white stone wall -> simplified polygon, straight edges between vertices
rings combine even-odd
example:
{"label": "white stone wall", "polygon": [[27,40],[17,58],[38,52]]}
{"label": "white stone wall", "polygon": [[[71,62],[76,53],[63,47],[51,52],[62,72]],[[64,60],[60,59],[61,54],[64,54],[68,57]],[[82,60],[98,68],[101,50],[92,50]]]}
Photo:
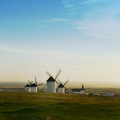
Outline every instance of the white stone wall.
{"label": "white stone wall", "polygon": [[85,94],[85,91],[83,90],[81,90],[80,94]]}
{"label": "white stone wall", "polygon": [[37,87],[31,87],[31,92],[37,92]]}
{"label": "white stone wall", "polygon": [[82,91],[77,92],[79,91],[70,91],[70,93],[79,94],[85,94],[85,90],[80,90]]}
{"label": "white stone wall", "polygon": [[50,81],[48,82],[47,83],[47,92],[50,93],[56,93],[56,85],[54,81]]}
{"label": "white stone wall", "polygon": [[65,93],[65,88],[61,88],[59,87],[57,92],[60,93]]}
{"label": "white stone wall", "polygon": [[27,92],[31,92],[31,87],[25,87],[25,91]]}

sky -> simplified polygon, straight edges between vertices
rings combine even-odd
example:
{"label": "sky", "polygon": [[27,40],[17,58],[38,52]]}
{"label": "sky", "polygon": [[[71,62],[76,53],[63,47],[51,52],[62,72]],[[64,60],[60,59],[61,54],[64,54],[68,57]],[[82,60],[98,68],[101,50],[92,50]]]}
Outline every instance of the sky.
{"label": "sky", "polygon": [[7,81],[26,82],[29,80],[34,80],[35,75],[38,79],[39,83],[43,82],[45,83],[49,76],[47,76],[46,71],[50,72],[54,78],[60,68],[62,70],[61,74],[58,78],[64,83],[68,78],[70,83],[82,83],[86,84],[89,83],[116,84],[120,84],[120,76],[119,72],[120,68],[120,7],[120,0],[0,0],[0,81]]}

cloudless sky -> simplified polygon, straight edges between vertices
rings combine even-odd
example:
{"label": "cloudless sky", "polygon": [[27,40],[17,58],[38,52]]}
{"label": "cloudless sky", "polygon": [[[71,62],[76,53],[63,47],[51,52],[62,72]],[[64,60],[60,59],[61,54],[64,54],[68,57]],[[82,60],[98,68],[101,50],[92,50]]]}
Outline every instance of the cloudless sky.
{"label": "cloudless sky", "polygon": [[70,82],[93,83],[103,83],[120,84],[120,77],[119,73],[120,65],[120,1],[118,0],[0,0],[0,67],[0,81],[20,81],[27,82],[28,79],[32,80],[36,75],[40,82],[45,82],[48,77],[45,72],[48,71],[55,76],[55,75],[59,69],[63,69],[60,78],[63,83],[66,79],[70,79]]}

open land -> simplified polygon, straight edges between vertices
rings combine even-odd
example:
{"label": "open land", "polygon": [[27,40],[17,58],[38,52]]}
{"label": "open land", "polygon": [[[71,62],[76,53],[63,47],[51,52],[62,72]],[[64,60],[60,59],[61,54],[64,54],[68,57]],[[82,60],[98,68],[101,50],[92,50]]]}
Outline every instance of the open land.
{"label": "open land", "polygon": [[0,116],[1,120],[49,120],[62,120],[60,119],[67,120],[108,120],[106,119],[113,120],[120,120],[120,99],[119,97],[115,97],[95,96],[89,96],[77,94],[70,94],[50,93],[36,93],[16,92],[9,92],[3,91],[1,92],[0,93]]}

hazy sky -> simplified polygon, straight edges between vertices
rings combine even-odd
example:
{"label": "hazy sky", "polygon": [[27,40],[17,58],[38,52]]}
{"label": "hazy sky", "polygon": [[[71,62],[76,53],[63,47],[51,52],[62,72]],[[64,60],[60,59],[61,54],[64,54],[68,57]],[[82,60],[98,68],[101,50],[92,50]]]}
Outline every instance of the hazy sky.
{"label": "hazy sky", "polygon": [[38,76],[39,82],[45,82],[47,79],[46,71],[48,71],[55,76],[58,70],[62,68],[62,72],[59,78],[64,82],[67,78],[72,82],[92,83],[94,82],[111,83],[116,84],[120,83],[120,0],[0,0],[0,81],[22,81],[27,82],[28,79],[33,81],[34,76]]}

